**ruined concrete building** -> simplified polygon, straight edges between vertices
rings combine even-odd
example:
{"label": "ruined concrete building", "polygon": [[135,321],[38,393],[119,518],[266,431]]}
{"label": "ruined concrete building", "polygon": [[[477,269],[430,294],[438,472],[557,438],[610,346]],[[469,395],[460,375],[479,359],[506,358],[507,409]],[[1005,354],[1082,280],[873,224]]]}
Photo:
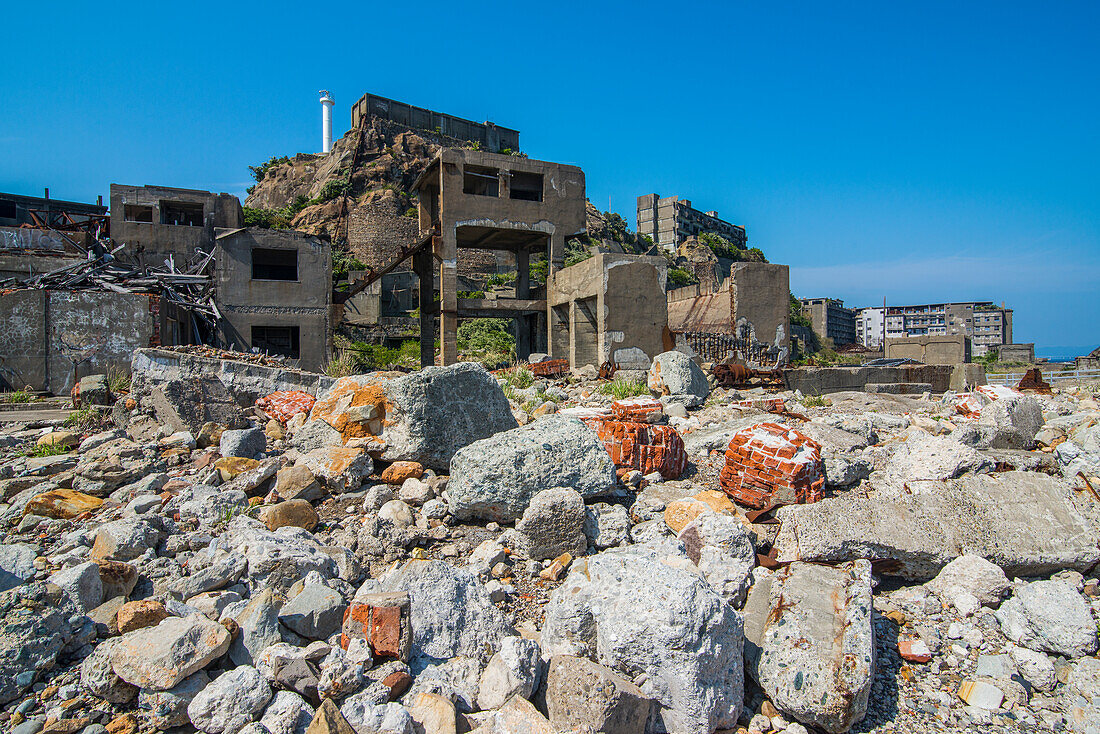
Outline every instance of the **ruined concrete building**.
{"label": "ruined concrete building", "polygon": [[549,282],[547,300],[549,309],[550,353],[553,357],[568,359],[573,369],[589,364],[597,367],[610,360],[622,369],[648,370],[654,357],[674,347],[668,327],[668,314],[664,295],[666,282],[667,266],[663,258],[600,253],[590,258],[556,272]]}
{"label": "ruined concrete building", "polygon": [[[422,285],[431,282],[434,267],[439,271],[439,316],[442,365],[457,362],[456,335],[459,317],[509,317],[517,322],[517,357],[524,360],[537,346],[550,341],[546,333],[538,334],[539,319],[547,314],[547,300],[532,298],[528,268],[533,254],[544,253],[548,262],[548,283],[563,266],[566,238],[585,231],[585,179],[580,167],[465,149],[443,149],[420,176],[413,186],[418,196],[420,229],[430,234],[410,253],[414,258],[414,269]],[[517,271],[514,299],[458,299],[458,251],[470,249],[509,253]],[[435,361],[429,314],[435,307],[430,298],[431,289],[421,286],[421,355],[424,365]]]}
{"label": "ruined concrete building", "polygon": [[854,309],[845,308],[842,300],[827,298],[804,298],[800,301],[804,315],[810,319],[814,330],[819,336],[832,340],[833,345],[837,347],[857,343],[856,313]]}
{"label": "ruined concrete building", "polygon": [[745,228],[720,219],[716,211],[703,212],[693,208],[691,201],[674,196],[661,198],[657,193],[637,197],[637,234],[649,236],[658,247],[673,253],[688,238],[704,233],[711,233],[721,236],[743,250],[746,246],[747,240]]}
{"label": "ruined concrete building", "polygon": [[434,131],[453,138],[472,141],[491,152],[519,152],[519,131],[499,126],[489,121],[479,123],[367,93],[360,98],[351,108],[351,128],[357,128],[362,120],[371,116],[381,118],[426,131]]}
{"label": "ruined concrete building", "polygon": [[790,348],[789,299],[789,268],[785,265],[758,263],[735,263],[728,278],[716,286],[706,283],[686,286],[668,291],[668,326],[678,346],[687,346],[706,361],[719,361],[736,356],[752,366],[770,367],[787,362]]}
{"label": "ruined concrete building", "polygon": [[26,278],[73,264],[83,258],[85,251],[98,234],[105,233],[108,228],[107,208],[100,203],[92,204],[51,199],[47,188],[45,197],[37,197],[0,193],[0,280],[11,278]]}

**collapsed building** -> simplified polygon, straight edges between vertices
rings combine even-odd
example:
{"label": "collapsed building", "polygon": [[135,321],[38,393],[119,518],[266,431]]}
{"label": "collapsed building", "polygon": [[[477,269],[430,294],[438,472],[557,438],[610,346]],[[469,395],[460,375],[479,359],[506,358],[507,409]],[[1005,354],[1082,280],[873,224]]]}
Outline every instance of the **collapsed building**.
{"label": "collapsed building", "polygon": [[111,218],[92,214],[96,230],[65,231],[42,220],[37,228],[16,230],[40,234],[25,236],[3,252],[8,289],[0,293],[0,311],[7,314],[5,334],[0,339],[0,378],[9,390],[25,387],[60,394],[68,392],[81,375],[127,369],[133,349],[166,345],[204,344],[281,355],[307,369],[319,370],[328,359],[331,310],[331,251],[328,241],[301,233],[245,227],[239,201],[233,195],[167,187],[111,185]]}
{"label": "collapsed building", "polygon": [[678,347],[687,348],[705,361],[720,362],[733,357],[752,367],[773,368],[788,361],[790,344],[789,301],[789,268],[785,265],[762,263],[733,263],[729,277],[722,280],[704,278],[700,283],[670,290],[667,295],[668,327]]}

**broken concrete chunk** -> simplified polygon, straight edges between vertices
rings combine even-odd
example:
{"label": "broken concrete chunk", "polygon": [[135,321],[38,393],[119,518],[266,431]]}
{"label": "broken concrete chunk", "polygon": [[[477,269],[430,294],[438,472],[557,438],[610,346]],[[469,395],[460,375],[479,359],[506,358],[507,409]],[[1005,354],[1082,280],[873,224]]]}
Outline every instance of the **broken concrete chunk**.
{"label": "broken concrete chunk", "polygon": [[650,390],[658,394],[678,398],[685,403],[687,407],[695,407],[703,404],[710,393],[710,385],[704,372],[687,354],[677,351],[660,353],[654,358],[647,377],[647,385]]}
{"label": "broken concrete chunk", "polygon": [[475,517],[500,521],[512,521],[520,518],[534,496],[540,491],[557,487],[572,487],[584,498],[601,494],[616,484],[615,466],[595,433],[577,419],[559,415],[551,415],[534,422],[473,443],[461,449],[454,455],[448,487],[449,503],[452,513],[459,518]]}
{"label": "broken concrete chunk", "polygon": [[978,556],[968,554],[959,557],[946,565],[932,581],[925,585],[938,596],[943,603],[953,603],[960,593],[971,593],[982,604],[997,605],[1012,586],[1002,570],[997,566]]}
{"label": "broken concrete chunk", "polygon": [[142,406],[152,408],[160,425],[169,425],[173,431],[188,431],[197,436],[208,421],[232,429],[239,429],[247,426],[243,410],[221,381],[213,377],[194,377],[169,381],[153,387],[141,400]]}
{"label": "broken concrete chunk", "polygon": [[190,675],[200,670],[228,651],[231,637],[225,627],[196,613],[188,617],[169,617],[154,627],[148,627],[122,636],[111,652],[112,667],[118,676],[129,683],[143,689],[168,690]]}
{"label": "broken concrete chunk", "polygon": [[1075,658],[1094,653],[1098,647],[1097,628],[1089,604],[1076,588],[1062,580],[1052,579],[1036,581],[1017,589],[1012,597],[1003,603],[995,614],[1006,637],[1020,645],[1035,650]]}
{"label": "broken concrete chunk", "polygon": [[917,580],[929,580],[952,560],[966,553],[982,556],[1011,575],[1034,576],[1065,569],[1087,571],[1100,560],[1100,531],[1074,507],[1067,484],[1050,476],[1025,472],[1007,472],[994,475],[971,475],[945,482],[922,482],[911,484],[912,494],[891,497],[876,493],[867,498],[841,496],[810,505],[794,505],[779,509],[781,529],[775,543],[780,561],[798,560],[835,563],[864,558],[871,560],[881,573]]}
{"label": "broken concrete chunk", "polygon": [[546,706],[550,721],[558,730],[571,731],[591,727],[593,731],[620,734],[644,734],[652,703],[632,681],[599,664],[584,658],[559,655],[550,660],[547,674],[546,695]]}
{"label": "broken concrete chunk", "polygon": [[530,504],[524,511],[523,516],[516,526],[520,550],[530,558],[540,560],[557,557],[565,552],[576,556],[583,555],[587,548],[587,539],[584,531],[586,515],[584,501],[579,493],[569,487],[559,487],[541,491],[533,497]]}
{"label": "broken concrete chunk", "polygon": [[768,594],[767,601],[751,599],[746,608],[746,655],[749,673],[754,676],[778,710],[804,723],[836,733],[845,732],[865,716],[874,675],[874,646],[872,622],[871,564],[864,560],[834,567],[795,562],[773,574],[770,583],[754,587],[752,595]]}

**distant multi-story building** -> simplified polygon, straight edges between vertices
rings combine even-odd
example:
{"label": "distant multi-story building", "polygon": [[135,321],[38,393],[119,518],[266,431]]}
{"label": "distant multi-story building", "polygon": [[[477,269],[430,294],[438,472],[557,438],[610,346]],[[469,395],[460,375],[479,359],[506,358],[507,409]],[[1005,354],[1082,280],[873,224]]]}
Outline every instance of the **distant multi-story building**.
{"label": "distant multi-story building", "polygon": [[834,345],[839,347],[856,342],[856,310],[844,307],[842,300],[826,298],[814,298],[810,299],[800,299],[803,313],[810,319],[814,330],[818,335],[832,340]]}
{"label": "distant multi-story building", "polygon": [[873,350],[882,350],[885,331],[885,310],[881,307],[856,309],[856,336],[859,343]]}
{"label": "distant multi-story building", "polygon": [[[917,336],[962,334],[972,339],[972,356],[982,356],[991,348],[1013,343],[1012,326],[1013,310],[990,302],[961,302],[904,306],[888,306],[885,315],[885,335],[887,339],[902,338]],[[864,309],[871,312],[876,309]]]}
{"label": "distant multi-story building", "polygon": [[747,244],[746,228],[721,220],[716,211],[703,212],[692,208],[692,201],[674,196],[662,198],[656,193],[637,197],[637,230],[639,235],[647,235],[662,249],[673,252],[688,238],[704,233],[717,234],[740,248],[745,248]]}

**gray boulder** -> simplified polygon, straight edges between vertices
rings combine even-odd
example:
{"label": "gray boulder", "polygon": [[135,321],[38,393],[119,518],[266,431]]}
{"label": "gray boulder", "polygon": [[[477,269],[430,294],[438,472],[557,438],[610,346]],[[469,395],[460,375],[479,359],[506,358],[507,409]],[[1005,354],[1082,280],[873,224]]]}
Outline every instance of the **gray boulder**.
{"label": "gray boulder", "polygon": [[802,722],[834,733],[845,732],[865,716],[874,675],[874,643],[871,616],[872,609],[871,564],[865,560],[833,567],[795,562],[755,584],[745,609],[746,658],[749,671],[779,711]]}
{"label": "gray boulder", "polygon": [[686,353],[675,351],[660,353],[654,359],[648,373],[647,384],[650,390],[661,395],[677,398],[688,407],[695,407],[702,404],[710,394],[710,385],[704,372]]}
{"label": "gray boulder", "polygon": [[230,636],[226,628],[198,613],[185,617],[169,617],[155,626],[137,630],[121,636],[110,652],[112,666],[116,674],[125,681],[142,689],[169,690],[191,675],[223,655],[229,648]]}
{"label": "gray boulder", "polygon": [[344,611],[347,605],[340,593],[321,584],[307,581],[300,592],[287,602],[279,612],[279,620],[291,630],[307,639],[314,640],[324,640],[340,629]]}
{"label": "gray boulder", "polygon": [[216,678],[193,698],[187,709],[192,724],[197,729],[208,734],[236,733],[241,731],[248,723],[256,719],[272,698],[272,691],[269,684],[255,668],[250,666],[241,666],[226,672]]}
{"label": "gray boulder", "polygon": [[674,541],[669,545],[633,545],[612,549],[574,562],[564,583],[553,593],[546,607],[541,639],[544,656],[566,655],[589,658],[627,677],[635,677],[645,697],[656,700],[652,723],[656,731],[702,734],[736,726],[741,711],[743,694],[743,632],[741,616],[702,578],[679,544]]}
{"label": "gray boulder", "polygon": [[541,664],[539,646],[537,642],[519,637],[505,637],[501,642],[500,650],[493,655],[481,676],[477,698],[478,705],[483,711],[499,708],[514,695],[529,699],[539,685]]}
{"label": "gray boulder", "polygon": [[314,715],[314,710],[301,695],[292,691],[281,690],[277,692],[264,711],[259,723],[263,731],[272,734],[306,734]]}
{"label": "gray boulder", "polygon": [[549,661],[545,699],[550,722],[560,731],[582,731],[589,726],[594,731],[609,734],[644,734],[652,703],[632,681],[599,664],[584,658],[559,655]]}
{"label": "gray boulder", "polygon": [[106,375],[99,374],[83,376],[79,381],[78,386],[79,401],[84,405],[93,406],[111,406],[113,402],[112,395]]}
{"label": "gray boulder", "polygon": [[598,503],[586,506],[585,534],[592,545],[601,550],[606,548],[618,546],[627,541],[631,526],[630,517],[625,507],[616,504]]}
{"label": "gray boulder", "polygon": [[566,552],[574,556],[583,555],[587,548],[587,539],[584,532],[586,517],[584,501],[579,493],[569,487],[559,487],[541,491],[533,497],[522,518],[516,525],[520,550],[530,558],[537,560],[552,559]]}
{"label": "gray boulder", "polygon": [[53,668],[61,652],[71,640],[74,633],[68,621],[75,611],[74,607],[60,594],[41,583],[30,583],[0,594],[0,706],[16,698],[36,681],[40,675]]}
{"label": "gray boulder", "polygon": [[997,605],[1012,586],[1004,573],[999,567],[979,556],[968,554],[959,557],[946,565],[933,580],[925,584],[942,602],[951,603],[963,593],[971,594],[982,604]]}
{"label": "gray boulder", "polygon": [[170,427],[174,432],[188,431],[197,437],[205,423],[213,422],[234,430],[247,426],[243,410],[221,381],[213,377],[194,377],[174,380],[153,386],[146,392],[134,391],[142,408],[152,408],[159,423]]}
{"label": "gray boulder", "polygon": [[688,556],[715,590],[735,607],[739,607],[743,604],[750,582],[751,573],[756,564],[756,552],[748,530],[736,517],[712,512],[703,512],[681,530],[677,537],[683,544]]}
{"label": "gray boulder", "polygon": [[118,638],[101,641],[89,656],[85,658],[80,667],[80,684],[98,697],[111,703],[124,704],[132,701],[138,696],[138,688],[124,681],[115,674],[110,659],[110,651]]}
{"label": "gray boulder", "polygon": [[238,430],[225,430],[221,435],[219,446],[220,452],[224,457],[233,457],[256,458],[266,450],[266,436],[261,428],[251,428]]}
{"label": "gray boulder", "polygon": [[255,665],[259,655],[270,646],[280,642],[282,638],[279,622],[279,611],[276,606],[274,592],[270,589],[265,589],[247,602],[239,612],[235,612],[233,617],[239,627],[239,633],[235,636],[229,649],[230,660],[236,665]]}
{"label": "gray boulder", "polygon": [[474,517],[499,521],[511,521],[519,519],[536,493],[556,487],[571,487],[585,498],[601,494],[616,483],[615,465],[594,432],[577,419],[559,415],[550,415],[528,424],[473,443],[459,450],[451,462],[448,499],[452,514],[461,519]]}
{"label": "gray boulder", "polygon": [[992,445],[988,448],[1031,449],[1034,445],[1036,435],[1044,423],[1041,403],[1034,396],[1021,394],[1003,397],[982,408],[978,425],[996,427],[1000,445]]}
{"label": "gray boulder", "polygon": [[88,612],[102,604],[103,600],[103,588],[98,565],[93,560],[54,573],[48,578],[48,582],[57,586],[63,590],[84,613]]}
{"label": "gray boulder", "polygon": [[184,679],[170,690],[142,689],[138,695],[138,707],[147,713],[150,723],[159,730],[165,730],[189,724],[187,708],[196,695],[208,685],[210,680],[206,672],[201,670]]}
{"label": "gray boulder", "polygon": [[1075,658],[1094,653],[1098,645],[1096,623],[1093,618],[1089,604],[1076,588],[1064,581],[1052,579],[1033,582],[1017,589],[1013,597],[1004,602],[995,614],[1006,637],[1016,643],[1031,649]]}
{"label": "gray boulder", "polygon": [[991,460],[953,438],[944,436],[933,436],[917,427],[908,430],[888,461],[884,473],[884,480],[899,487],[906,483],[921,480],[945,480],[958,477],[965,473],[992,471],[994,466]]}
{"label": "gray boulder", "polygon": [[864,559],[882,563],[883,573],[915,580],[930,580],[948,563],[965,552],[984,557],[1011,575],[1034,576],[1071,568],[1087,573],[1100,559],[1100,531],[1075,508],[1070,489],[1062,480],[1032,472],[1007,472],[990,475],[970,475],[944,482],[911,482],[911,493],[894,496],[878,491],[867,497],[834,497],[813,504],[785,506],[777,512],[782,525],[775,542],[780,562],[798,560],[832,563]]}
{"label": "gray boulder", "polygon": [[155,549],[164,536],[163,525],[160,517],[129,517],[107,523],[98,528],[90,557],[98,560],[109,559],[121,561],[128,561],[139,557],[151,549]]}
{"label": "gray boulder", "polygon": [[500,645],[500,641],[508,632],[508,627],[500,611],[493,605],[485,588],[471,572],[437,560],[411,560],[383,575],[379,580],[381,590],[388,592],[405,592],[409,594],[412,635],[411,657],[415,658],[441,660],[462,656],[486,660]]}
{"label": "gray boulder", "polygon": [[326,422],[322,420],[313,420],[306,423],[299,428],[295,430],[291,438],[291,445],[303,454],[326,447],[343,444],[342,435]]}

